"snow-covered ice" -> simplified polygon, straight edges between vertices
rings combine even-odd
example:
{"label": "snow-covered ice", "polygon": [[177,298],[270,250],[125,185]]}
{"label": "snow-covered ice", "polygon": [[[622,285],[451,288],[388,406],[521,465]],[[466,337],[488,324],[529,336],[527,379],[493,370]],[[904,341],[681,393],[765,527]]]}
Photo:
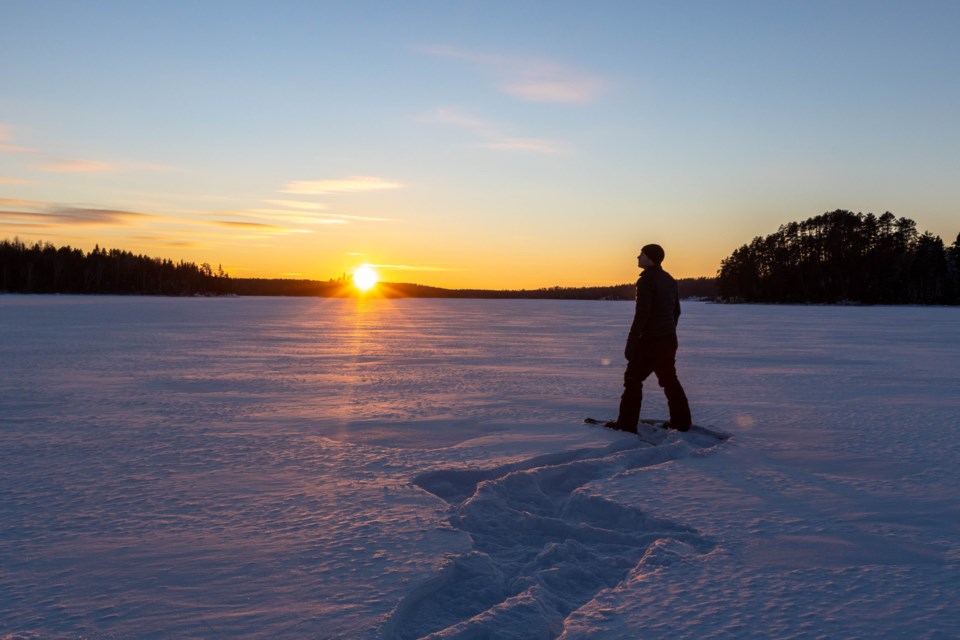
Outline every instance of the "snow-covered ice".
{"label": "snow-covered ice", "polygon": [[[332,638],[405,640],[411,638],[955,638],[960,621],[960,308],[736,306],[687,303],[681,320],[679,370],[698,423],[732,435],[729,439],[645,429],[642,438],[580,425],[583,416],[612,417],[619,395],[631,304],[609,302],[0,296],[0,638]],[[643,415],[665,418],[666,404],[652,379]]]}

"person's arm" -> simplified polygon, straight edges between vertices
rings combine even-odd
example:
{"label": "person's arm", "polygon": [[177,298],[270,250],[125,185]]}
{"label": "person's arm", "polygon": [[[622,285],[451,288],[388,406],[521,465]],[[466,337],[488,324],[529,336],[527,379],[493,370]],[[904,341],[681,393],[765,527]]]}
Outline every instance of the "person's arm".
{"label": "person's arm", "polygon": [[624,354],[627,361],[631,360],[635,352],[642,334],[643,328],[649,317],[651,309],[653,292],[650,283],[641,277],[637,282],[636,293],[636,306],[634,318],[629,332]]}
{"label": "person's arm", "polygon": [[680,299],[678,286],[676,286],[675,289],[674,319],[675,327],[677,326],[681,312]]}

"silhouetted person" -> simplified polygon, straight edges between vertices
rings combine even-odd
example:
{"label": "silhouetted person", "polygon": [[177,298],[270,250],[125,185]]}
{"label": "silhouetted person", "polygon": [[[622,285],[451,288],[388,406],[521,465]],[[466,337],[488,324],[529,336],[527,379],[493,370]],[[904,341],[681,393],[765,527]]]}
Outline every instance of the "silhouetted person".
{"label": "silhouetted person", "polygon": [[634,319],[627,339],[625,354],[628,363],[624,376],[624,388],[617,420],[607,425],[625,431],[636,432],[641,411],[643,382],[653,372],[667,397],[670,421],[664,426],[686,432],[691,427],[691,416],[687,398],[676,373],[675,359],[678,346],[676,327],[681,312],[677,281],[660,266],[665,256],[664,250],[659,245],[650,244],[643,247],[638,259],[638,266],[643,270],[636,286],[636,306]]}

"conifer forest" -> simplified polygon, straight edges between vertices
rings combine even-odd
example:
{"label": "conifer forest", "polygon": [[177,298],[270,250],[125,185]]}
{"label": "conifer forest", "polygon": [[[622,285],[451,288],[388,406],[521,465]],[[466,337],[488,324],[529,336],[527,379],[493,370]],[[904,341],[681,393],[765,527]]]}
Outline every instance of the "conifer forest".
{"label": "conifer forest", "polygon": [[803,221],[781,225],[777,232],[764,237],[756,237],[752,242],[737,249],[722,262],[717,281],[720,297],[727,301],[774,303],[947,304],[960,304],[960,236],[947,248],[942,239],[927,232],[919,233],[915,221],[886,212],[880,216],[836,210]]}

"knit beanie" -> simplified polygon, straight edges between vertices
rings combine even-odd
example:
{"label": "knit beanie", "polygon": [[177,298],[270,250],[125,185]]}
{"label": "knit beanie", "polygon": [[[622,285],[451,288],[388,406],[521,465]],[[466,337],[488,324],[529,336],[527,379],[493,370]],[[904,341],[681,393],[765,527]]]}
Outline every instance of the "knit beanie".
{"label": "knit beanie", "polygon": [[645,255],[655,263],[659,265],[664,261],[665,253],[662,247],[656,244],[649,244],[642,247],[641,253]]}

